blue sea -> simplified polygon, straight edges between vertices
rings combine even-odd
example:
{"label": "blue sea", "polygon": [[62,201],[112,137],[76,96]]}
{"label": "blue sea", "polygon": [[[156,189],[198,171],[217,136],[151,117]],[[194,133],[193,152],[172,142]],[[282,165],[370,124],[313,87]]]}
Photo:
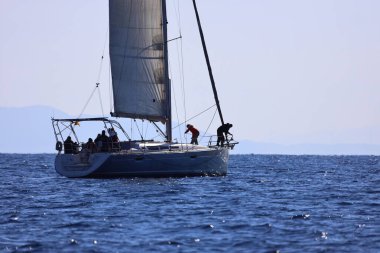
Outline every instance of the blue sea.
{"label": "blue sea", "polygon": [[351,252],[380,252],[380,156],[296,156],[274,155],[234,155],[230,157],[229,174],[223,177],[155,178],[85,179],[68,179],[57,174],[54,169],[54,155],[48,154],[34,155],[0,154],[0,185],[1,193],[0,216],[0,252]]}

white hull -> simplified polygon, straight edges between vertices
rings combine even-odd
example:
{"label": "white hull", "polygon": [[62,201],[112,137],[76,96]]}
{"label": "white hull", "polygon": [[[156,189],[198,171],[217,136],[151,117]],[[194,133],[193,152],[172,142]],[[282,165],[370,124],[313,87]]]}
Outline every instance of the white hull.
{"label": "white hull", "polygon": [[159,151],[124,151],[113,153],[96,153],[88,155],[84,154],[58,154],[55,161],[55,167],[57,172],[62,175],[68,177],[158,177],[181,176],[195,176],[210,175],[217,176],[226,175],[229,155],[229,149],[216,147],[214,148],[202,147],[191,150]]}

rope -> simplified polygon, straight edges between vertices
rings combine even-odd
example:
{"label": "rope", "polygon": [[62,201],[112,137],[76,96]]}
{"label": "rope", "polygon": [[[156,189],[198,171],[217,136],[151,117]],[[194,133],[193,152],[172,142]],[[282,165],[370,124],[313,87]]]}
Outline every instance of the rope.
{"label": "rope", "polygon": [[[98,89],[98,94],[101,108],[102,113],[103,117],[105,116],[103,108],[103,105],[101,96],[100,89]],[[98,88],[98,86],[96,87]]]}
{"label": "rope", "polygon": [[96,86],[91,93],[91,94],[86,103],[85,104],[85,105],[80,113],[77,118],[80,118],[83,114],[83,113],[87,107],[95,92],[98,87],[98,83]]}
{"label": "rope", "polygon": [[[176,116],[177,118],[177,122],[181,121],[179,119],[178,109],[177,104],[176,95],[173,83],[172,83],[171,87],[174,101],[175,109]],[[179,129],[178,131],[179,133],[180,141],[182,144],[182,136],[181,129]],[[171,68],[170,66],[170,62],[169,60],[169,65],[170,75],[172,76]]]}
{"label": "rope", "polygon": [[[189,119],[189,121],[197,117],[206,112],[212,108],[216,106],[215,104],[213,105],[201,112],[194,116]],[[183,122],[172,128],[173,129],[174,129],[186,123],[186,122],[187,121]],[[157,135],[153,137],[153,139],[159,136],[160,135]],[[213,118],[212,121],[214,118],[213,116]]]}
{"label": "rope", "polygon": [[200,140],[200,143],[202,141],[209,129],[215,117],[217,110],[218,109],[216,109],[212,118],[209,125],[208,126],[206,130]]}
{"label": "rope", "polygon": [[136,126],[139,133],[141,139],[144,140],[144,139],[137,124],[135,119],[134,118],[134,122]]}
{"label": "rope", "polygon": [[130,120],[131,135],[132,140],[133,138],[133,122],[132,124],[133,120],[131,119]]}
{"label": "rope", "polygon": [[[177,47],[177,51],[178,69],[180,70],[180,74],[179,74],[181,86],[182,93],[182,97],[184,113],[184,117],[185,121],[183,122],[187,123],[186,99],[185,80],[184,65],[183,42],[182,39],[181,22],[180,1],[176,1],[176,2],[173,2],[175,11],[176,19],[177,17],[177,22],[179,33],[181,40],[176,43]],[[182,131],[180,130],[181,141],[182,143]],[[183,139],[184,137],[187,143],[187,139],[183,136]],[[176,5],[177,2],[177,6]]]}
{"label": "rope", "polygon": [[[194,116],[187,120],[189,121],[199,116],[212,108],[216,106],[215,104],[213,105],[201,112]],[[172,128],[173,129],[174,129],[186,123],[186,122],[187,121],[183,122]]]}
{"label": "rope", "polygon": [[147,134],[150,124],[146,124],[146,125],[145,131],[144,138],[147,139]]}
{"label": "rope", "polygon": [[[100,64],[98,73],[98,77],[96,85],[96,88],[98,88],[100,84],[100,81],[103,67],[104,57],[106,46],[108,39],[108,27],[107,29],[105,39],[104,41],[102,54]],[[102,115],[103,117],[105,116],[103,106],[101,95],[100,89],[98,89],[98,93],[99,99]]]}
{"label": "rope", "polygon": [[181,38],[179,45],[180,43],[180,47],[178,47],[178,43],[177,43],[178,61],[180,70],[180,77],[182,90],[183,100],[183,104],[185,120],[185,123],[187,123],[187,119],[186,100],[186,96],[185,83],[184,78],[185,80],[184,71],[184,66],[183,51],[182,40]]}
{"label": "rope", "polygon": [[[180,35],[181,35],[181,20],[180,5],[179,3],[180,1],[173,1],[175,13],[177,20],[178,27]],[[176,7],[176,2],[177,2],[177,6]]]}
{"label": "rope", "polygon": [[103,65],[105,50],[107,42],[108,29],[107,27],[106,38],[104,42],[102,54],[100,62],[99,67],[96,84],[95,88],[94,88],[85,104],[78,117],[79,118],[82,116],[92,98],[97,88],[98,92],[99,100],[103,117],[105,116],[103,108],[103,105],[100,90],[99,88],[101,76]]}

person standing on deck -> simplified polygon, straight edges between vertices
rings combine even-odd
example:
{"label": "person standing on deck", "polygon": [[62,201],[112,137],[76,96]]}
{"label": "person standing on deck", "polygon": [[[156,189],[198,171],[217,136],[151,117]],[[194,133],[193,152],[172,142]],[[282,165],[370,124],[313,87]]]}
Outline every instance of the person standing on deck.
{"label": "person standing on deck", "polygon": [[229,131],[229,130],[233,125],[229,123],[225,123],[227,124],[224,124],[217,129],[217,137],[218,137],[217,141],[217,145],[218,147],[220,142],[222,144],[220,144],[223,148],[224,144],[226,138],[227,140],[227,136],[228,134],[232,135]]}
{"label": "person standing on deck", "polygon": [[119,140],[117,134],[118,133],[114,130],[113,126],[112,128],[109,128],[108,131],[109,135],[109,139],[111,151],[119,150],[120,148]]}
{"label": "person standing on deck", "polygon": [[109,150],[110,143],[109,142],[109,138],[106,134],[105,130],[103,130],[101,135],[100,138],[101,143],[102,141],[101,152],[108,152]]}
{"label": "person standing on deck", "polygon": [[192,134],[191,142],[190,144],[198,145],[198,141],[197,139],[199,135],[199,131],[192,125],[191,124],[187,124],[187,131],[186,129],[185,134],[189,132],[189,130]]}
{"label": "person standing on deck", "polygon": [[93,142],[92,138],[89,138],[87,144],[86,142],[86,147],[88,151],[88,152],[93,153],[97,152],[97,147],[95,143],[96,142]]}
{"label": "person standing on deck", "polygon": [[64,142],[64,153],[67,154],[73,154],[74,152],[74,144],[76,144],[72,141],[71,136],[68,136]]}

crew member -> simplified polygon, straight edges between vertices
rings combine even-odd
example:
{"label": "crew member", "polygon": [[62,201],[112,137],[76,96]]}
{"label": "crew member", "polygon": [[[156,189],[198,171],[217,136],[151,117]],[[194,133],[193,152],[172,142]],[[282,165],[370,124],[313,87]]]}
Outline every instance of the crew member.
{"label": "crew member", "polygon": [[199,135],[199,131],[192,125],[191,124],[187,124],[187,131],[186,129],[185,134],[189,132],[190,131],[192,133],[191,144],[198,145],[198,141],[197,139]]}
{"label": "crew member", "polygon": [[229,131],[229,130],[233,125],[229,123],[225,123],[227,124],[224,124],[217,129],[217,138],[218,136],[217,142],[217,146],[219,146],[219,142],[222,147],[224,146],[225,139],[227,139],[227,135],[229,134],[232,135]]}
{"label": "crew member", "polygon": [[72,140],[70,136],[68,136],[64,142],[64,153],[67,154],[73,154],[74,152],[74,144],[75,144]]}

